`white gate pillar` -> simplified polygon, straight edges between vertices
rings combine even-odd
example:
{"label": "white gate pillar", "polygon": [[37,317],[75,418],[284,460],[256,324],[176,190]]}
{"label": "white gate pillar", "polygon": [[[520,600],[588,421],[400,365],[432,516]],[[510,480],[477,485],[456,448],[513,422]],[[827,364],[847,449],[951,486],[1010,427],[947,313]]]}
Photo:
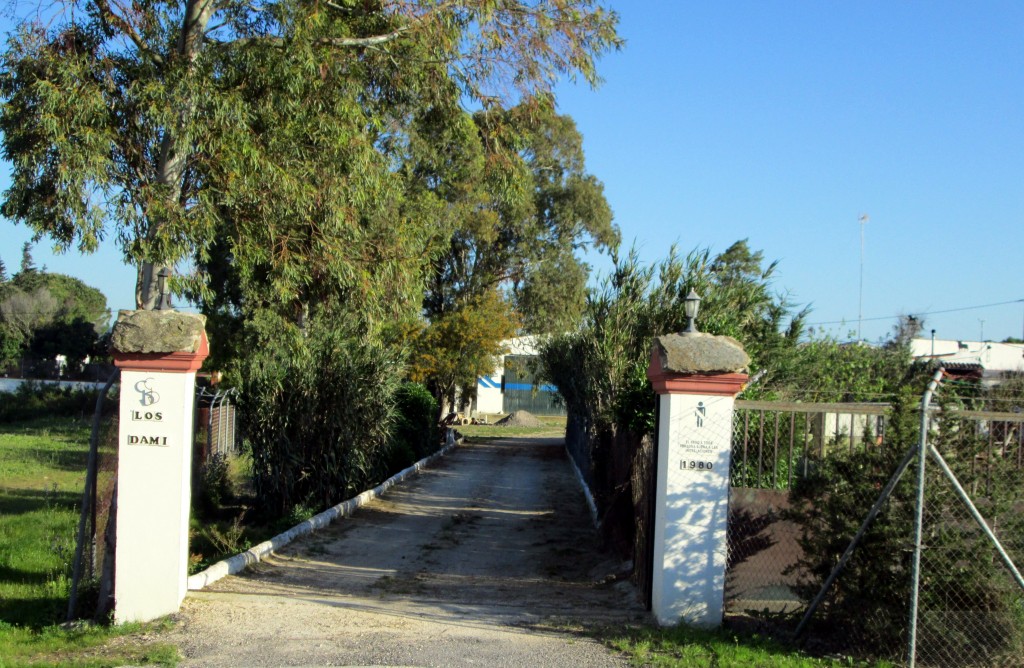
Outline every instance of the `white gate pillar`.
{"label": "white gate pillar", "polygon": [[739,342],[729,337],[693,332],[657,337],[654,342],[648,376],[658,396],[659,405],[652,583],[652,610],[659,624],[672,625],[681,622],[694,626],[711,627],[722,624],[726,568],[730,454],[734,400],[749,378],[744,372],[750,361]]}
{"label": "white gate pillar", "polygon": [[121,369],[114,595],[115,622],[146,621],[177,612],[187,591],[188,544],[195,374],[208,354],[204,316],[166,310],[158,311],[121,311],[112,333],[112,349],[115,365]]}

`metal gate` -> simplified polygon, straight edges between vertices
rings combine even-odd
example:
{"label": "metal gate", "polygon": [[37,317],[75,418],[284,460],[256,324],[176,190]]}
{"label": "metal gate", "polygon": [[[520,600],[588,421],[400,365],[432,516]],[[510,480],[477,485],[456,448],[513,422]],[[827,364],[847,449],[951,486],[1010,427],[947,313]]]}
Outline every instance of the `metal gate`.
{"label": "metal gate", "polygon": [[559,400],[556,386],[548,384],[538,384],[533,368],[536,357],[527,355],[509,355],[504,358],[504,373],[502,383],[503,401],[502,408],[504,413],[512,413],[518,410],[525,410],[537,416],[566,415],[565,405]]}

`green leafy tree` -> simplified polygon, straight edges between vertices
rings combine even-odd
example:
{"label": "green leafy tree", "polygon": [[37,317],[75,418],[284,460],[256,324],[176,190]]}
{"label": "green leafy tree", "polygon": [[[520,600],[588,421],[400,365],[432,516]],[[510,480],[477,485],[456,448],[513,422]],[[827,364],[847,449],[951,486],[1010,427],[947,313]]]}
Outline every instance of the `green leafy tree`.
{"label": "green leafy tree", "polygon": [[[252,4],[223,0],[171,3],[146,1],[127,6],[105,0],[76,0],[55,16],[37,15],[21,24],[9,42],[0,73],[0,92],[5,102],[0,119],[5,157],[13,164],[12,180],[2,207],[4,215],[54,239],[59,246],[93,250],[104,236],[118,239],[126,259],[138,266],[136,303],[143,308],[155,304],[157,270],[192,256],[204,257],[227,212],[245,208],[253,227],[276,230],[282,208],[297,212],[320,200],[335,210],[366,213],[374,202],[372,190],[356,187],[347,202],[328,189],[291,187],[274,193],[264,208],[251,201],[253,179],[263,176],[271,187],[290,170],[287,163],[267,166],[263,158],[268,147],[295,137],[275,124],[260,126],[261,133],[249,134],[251,101],[263,91],[278,118],[288,114],[323,121],[338,108],[320,110],[301,94],[316,78],[351,86],[343,102],[373,111],[417,97],[443,79],[474,100],[488,100],[501,93],[529,95],[549,90],[562,75],[596,81],[595,57],[620,43],[615,33],[617,17],[589,0],[552,3],[412,0],[386,0],[317,4],[289,0]],[[371,144],[385,135],[401,136],[404,126],[385,127],[386,116],[370,113],[372,132],[351,138],[357,144]],[[339,179],[360,177],[358,149],[351,160],[329,168]],[[267,74],[239,90],[239,72]],[[209,175],[221,176],[221,189],[209,188]],[[287,242],[269,251],[288,252]],[[314,140],[318,123],[304,137]],[[315,151],[315,140],[302,146]]]}
{"label": "green leafy tree", "polygon": [[24,242],[22,249],[22,255],[20,269],[20,273],[26,276],[26,277],[37,272],[31,252],[31,242]]}
{"label": "green leafy tree", "polygon": [[2,258],[0,258],[0,285],[6,283],[9,279],[7,273],[6,266]]}
{"label": "green leafy tree", "polygon": [[10,362],[28,353],[49,358],[61,353],[73,362],[81,362],[84,358],[98,353],[97,344],[99,337],[109,326],[111,315],[104,295],[98,290],[73,277],[33,269],[21,271],[10,280],[0,285],[0,332],[3,361]]}
{"label": "green leafy tree", "polygon": [[0,365],[8,365],[16,361],[22,355],[24,348],[24,340],[20,333],[6,322],[0,321]]}
{"label": "green leafy tree", "polygon": [[80,317],[68,321],[56,320],[35,330],[28,351],[41,358],[52,359],[59,355],[65,356],[68,368],[77,369],[88,358],[102,351],[98,349],[99,338],[93,324]]}
{"label": "green leafy tree", "polygon": [[466,158],[459,165],[425,170],[423,177],[436,180],[439,194],[454,206],[454,229],[443,252],[435,260],[423,306],[428,319],[459,309],[462,304],[498,287],[507,286],[526,331],[543,334],[567,326],[582,309],[587,268],[573,253],[589,245],[608,250],[616,248],[620,237],[599,181],[586,172],[581,138],[571,118],[555,114],[548,105],[524,104],[508,110],[492,108],[474,115],[475,135],[464,141]]}
{"label": "green leafy tree", "polygon": [[97,333],[101,333],[109,327],[111,315],[106,298],[100,290],[87,285],[79,279],[61,274],[37,271],[18,273],[0,288],[0,312],[4,320],[14,325],[28,337],[35,328],[52,321],[71,322],[80,319],[89,323]]}
{"label": "green leafy tree", "polygon": [[497,357],[507,351],[502,342],[514,334],[517,324],[509,305],[496,290],[492,290],[463,308],[445,314],[424,326],[415,336],[409,372],[413,381],[424,383],[431,391],[437,402],[441,417],[456,405],[456,392],[458,388],[475,388],[477,376],[488,374],[495,368]]}
{"label": "green leafy tree", "polygon": [[9,285],[0,304],[0,317],[7,326],[18,333],[22,341],[30,341],[36,330],[56,320],[59,313],[59,303],[46,287],[41,286],[29,291],[20,289]]}
{"label": "green leafy tree", "polygon": [[433,194],[443,204],[438,228],[448,232],[429,268],[422,308],[427,325],[415,339],[412,376],[428,385],[444,412],[456,404],[456,387],[473,393],[477,376],[491,372],[504,340],[516,333],[516,325],[529,332],[558,331],[572,327],[582,310],[588,268],[573,254],[590,243],[604,249],[616,247],[619,238],[601,184],[585,171],[581,138],[571,118],[554,114],[549,101],[531,102],[507,110],[493,106],[472,116],[452,117],[436,109],[417,117],[413,158],[406,169],[413,191]]}
{"label": "green leafy tree", "polygon": [[589,269],[569,249],[561,249],[535,262],[526,276],[517,286],[514,294],[517,311],[521,314],[523,322],[522,329],[528,333],[553,334],[571,331],[581,321],[586,301],[586,283],[589,277]]}
{"label": "green leafy tree", "polygon": [[173,282],[208,313],[216,353],[242,390],[253,425],[256,474],[268,506],[280,512],[298,503],[324,503],[374,475],[389,424],[394,388],[402,372],[401,334],[418,315],[425,272],[452,232],[447,199],[410,176],[426,158],[454,161],[461,145],[436,142],[467,127],[462,103],[539,102],[563,75],[597,82],[595,60],[618,43],[615,15],[591,0],[539,3],[522,0],[383,0],[312,3],[284,0],[253,4],[228,1],[118,4],[102,0],[77,0],[65,14],[23,24],[9,42],[0,73],[2,147],[14,170],[1,212],[64,246],[90,251],[104,238],[117,239],[126,260],[137,266],[136,301],[140,308],[152,308],[158,271],[189,259],[197,271]]}

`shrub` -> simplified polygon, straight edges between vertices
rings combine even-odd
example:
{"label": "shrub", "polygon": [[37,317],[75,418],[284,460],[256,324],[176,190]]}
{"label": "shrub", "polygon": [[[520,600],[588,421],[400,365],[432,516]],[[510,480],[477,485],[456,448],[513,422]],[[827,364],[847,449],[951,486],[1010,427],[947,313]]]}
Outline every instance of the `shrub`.
{"label": "shrub", "polygon": [[[0,422],[11,422],[57,416],[78,417],[91,417],[94,411],[98,390],[83,390],[65,386],[31,382],[22,383],[13,393],[5,394],[0,402]],[[106,412],[115,412],[117,405],[117,398],[109,398],[105,403]]]}
{"label": "shrub", "polygon": [[362,487],[382,478],[385,452],[391,430],[393,399],[398,384],[399,356],[392,350],[363,336],[337,328],[337,323],[310,323],[301,331],[282,323],[261,323],[262,330],[251,347],[254,352],[243,361],[239,411],[245,418],[246,433],[252,449],[254,486],[257,499],[272,516],[282,516],[298,504],[321,508],[332,506]]}
{"label": "shrub", "polygon": [[[941,644],[941,654],[974,665],[995,665],[1008,656],[1019,656],[1024,644],[1024,596],[1014,586],[993,548],[938,468],[930,462],[927,470],[923,540],[926,547],[922,562],[918,625],[919,643]],[[849,453],[839,450],[821,461],[810,476],[799,479],[790,496],[792,506],[785,517],[800,523],[802,556],[795,570],[805,575],[798,591],[807,601],[815,597],[906,452],[919,439],[916,395],[904,393],[895,400],[887,428],[887,447]],[[912,464],[882,508],[824,600],[820,615],[825,622],[821,629],[842,633],[840,641],[882,655],[898,656],[906,641],[911,577],[916,478]],[[968,430],[954,418],[942,418],[938,432],[929,436],[961,481],[985,479],[974,498],[989,522],[1007,537],[1016,537],[1017,560],[1024,555],[1024,495],[1014,461],[991,462],[984,476],[974,475],[978,454],[988,447],[987,438],[973,444],[962,437]]]}
{"label": "shrub", "polygon": [[402,444],[414,457],[413,462],[434,453],[439,448],[439,438],[436,418],[439,410],[437,402],[426,387],[417,383],[405,382],[395,392],[395,420],[392,436],[392,444]]}
{"label": "shrub", "polygon": [[214,513],[233,497],[233,492],[228,460],[227,456],[221,453],[215,453],[200,467],[199,476],[199,506],[208,513]]}

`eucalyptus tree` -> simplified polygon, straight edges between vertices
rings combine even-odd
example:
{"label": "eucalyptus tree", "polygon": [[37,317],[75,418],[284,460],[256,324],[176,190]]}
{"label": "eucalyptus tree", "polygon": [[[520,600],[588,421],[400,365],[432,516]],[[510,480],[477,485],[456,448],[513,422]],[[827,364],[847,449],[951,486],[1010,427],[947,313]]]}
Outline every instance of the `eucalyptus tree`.
{"label": "eucalyptus tree", "polygon": [[255,481],[262,502],[279,512],[302,503],[326,504],[374,477],[386,453],[393,390],[402,372],[402,354],[388,331],[419,315],[424,277],[455,225],[448,199],[411,178],[413,166],[427,159],[457,163],[467,123],[465,105],[482,108],[544,99],[563,75],[596,82],[595,60],[618,43],[615,15],[592,0],[142,0],[69,0],[50,15],[24,22],[9,41],[0,72],[2,150],[14,169],[1,212],[66,248],[90,251],[109,238],[137,268],[137,307],[150,308],[157,299],[156,274],[164,267],[187,265],[194,271],[175,282],[208,312],[221,353],[234,354],[228,377],[240,386],[253,449]]}
{"label": "eucalyptus tree", "polygon": [[[230,229],[239,263],[266,253],[288,265],[279,271],[286,298],[300,286],[316,284],[324,268],[346,264],[337,277],[351,285],[367,279],[363,272],[377,258],[344,251],[350,239],[335,240],[329,228],[309,246],[321,248],[320,271],[290,260],[288,233],[276,234],[283,215],[309,218],[308,206],[320,207],[355,229],[368,211],[380,205],[379,183],[362,179],[366,162],[380,162],[386,136],[402,137],[408,113],[379,113],[388,106],[409,109],[443,79],[464,99],[485,103],[548,92],[562,75],[596,82],[595,58],[620,42],[614,31],[618,18],[592,0],[537,2],[529,0],[279,0],[247,2],[240,0],[67,0],[63,4],[40,6],[14,33],[3,56],[0,91],[5,103],[0,117],[4,155],[14,171],[2,205],[3,214],[51,238],[61,247],[91,251],[107,238],[118,242],[126,260],[137,265],[136,302],[147,309],[156,302],[156,271],[196,256],[202,262],[226,223],[246,225]],[[300,144],[293,153],[319,150],[318,139],[350,142],[348,159],[321,165],[320,174],[331,170],[337,179],[302,183],[286,175],[291,166],[277,149],[298,137]],[[327,106],[304,97],[319,78],[347,89],[342,98]],[[323,137],[345,120],[354,134],[339,139]],[[275,106],[272,115],[252,109],[255,102]],[[254,228],[267,231],[249,240]],[[369,169],[380,176],[379,163]]]}
{"label": "eucalyptus tree", "polygon": [[520,329],[537,334],[563,330],[574,326],[582,311],[588,270],[575,251],[590,244],[607,250],[618,245],[618,234],[600,182],[586,171],[581,137],[571,117],[556,114],[550,100],[535,99],[508,109],[493,105],[455,123],[439,113],[422,116],[417,126],[428,146],[459,147],[438,152],[422,151],[409,163],[408,176],[412,187],[443,203],[446,234],[430,264],[423,299],[423,321],[414,338],[413,376],[430,387],[442,411],[454,403],[456,386],[472,394],[478,377],[494,370],[496,356],[502,354],[502,342]]}
{"label": "eucalyptus tree", "polygon": [[442,252],[434,260],[423,306],[428,317],[441,316],[493,289],[505,287],[528,331],[541,334],[567,325],[582,310],[587,269],[573,252],[590,244],[607,251],[618,246],[619,234],[599,180],[586,171],[581,137],[572,118],[555,113],[551,105],[523,104],[510,109],[492,108],[474,114],[475,144],[464,151],[469,167],[457,172],[458,179],[448,184],[441,195],[457,208],[457,220]]}

